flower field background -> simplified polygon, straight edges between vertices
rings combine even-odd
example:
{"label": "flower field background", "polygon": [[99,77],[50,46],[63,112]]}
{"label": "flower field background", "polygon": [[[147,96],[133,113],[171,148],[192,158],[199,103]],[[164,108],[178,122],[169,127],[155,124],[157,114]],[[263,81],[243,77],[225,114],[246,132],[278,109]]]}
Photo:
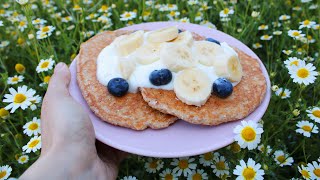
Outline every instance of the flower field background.
{"label": "flower field background", "polygon": [[0,87],[0,180],[19,176],[39,157],[41,146],[40,114],[41,102],[56,64],[61,61],[70,64],[78,52],[81,44],[92,36],[106,30],[113,30],[129,25],[152,21],[178,21],[198,24],[219,30],[231,35],[244,43],[258,55],[265,65],[270,75],[273,93],[267,112],[259,123],[245,122],[235,128],[235,143],[219,150],[198,156],[173,159],[160,159],[131,155],[121,164],[118,179],[264,179],[320,179],[320,137],[318,128],[320,124],[320,88],[318,75],[320,62],[319,55],[320,44],[319,39],[319,0],[279,0],[257,1],[253,0],[243,1],[232,0],[228,1],[217,0],[205,1],[197,0],[155,1],[135,0],[129,1],[77,0],[21,0],[17,1],[1,0],[0,7],[0,72],[1,76]]}

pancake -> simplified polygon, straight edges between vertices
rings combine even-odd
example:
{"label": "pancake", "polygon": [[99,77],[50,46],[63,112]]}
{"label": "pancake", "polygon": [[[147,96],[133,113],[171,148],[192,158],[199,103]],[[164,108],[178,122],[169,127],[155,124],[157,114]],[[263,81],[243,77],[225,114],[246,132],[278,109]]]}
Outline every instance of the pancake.
{"label": "pancake", "polygon": [[[259,64],[257,60],[239,50],[234,48],[238,54],[243,70],[243,75],[242,79],[238,85],[234,87],[233,92],[228,98],[222,99],[214,95],[211,95],[207,102],[203,106],[199,107],[185,104],[177,98],[173,90],[165,90],[149,88],[140,88],[141,93],[145,101],[152,107],[164,113],[170,114],[190,123],[206,125],[216,125],[227,122],[241,119],[247,116],[259,106],[265,96],[266,90],[266,81]],[[202,40],[205,38],[194,34],[194,40]]]}
{"label": "pancake", "polygon": [[156,129],[165,128],[176,121],[177,117],[165,114],[157,110],[150,107],[143,99],[141,93],[128,93],[122,97],[116,97],[110,94],[105,86],[99,83],[96,76],[96,72],[97,66],[96,61],[101,50],[111,43],[116,37],[125,34],[132,32],[119,30],[117,31],[104,32],[95,36],[82,44],[77,62],[77,81],[83,96],[92,111],[101,119],[111,124],[137,130],[142,130],[148,128]]}

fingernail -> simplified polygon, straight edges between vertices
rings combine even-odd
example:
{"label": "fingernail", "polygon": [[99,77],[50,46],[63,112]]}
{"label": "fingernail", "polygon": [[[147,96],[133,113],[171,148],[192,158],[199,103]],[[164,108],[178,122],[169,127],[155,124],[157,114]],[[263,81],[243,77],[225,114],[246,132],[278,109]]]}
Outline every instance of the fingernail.
{"label": "fingernail", "polygon": [[54,69],[55,72],[58,71],[62,70],[64,68],[65,64],[61,62],[59,62],[55,67],[55,71]]}

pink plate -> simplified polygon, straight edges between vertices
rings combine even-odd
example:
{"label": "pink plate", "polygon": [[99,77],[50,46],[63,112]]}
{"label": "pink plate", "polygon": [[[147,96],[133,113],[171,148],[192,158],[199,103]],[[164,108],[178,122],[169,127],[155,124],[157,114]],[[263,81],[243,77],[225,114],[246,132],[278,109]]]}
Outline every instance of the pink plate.
{"label": "pink plate", "polygon": [[[82,105],[88,111],[95,130],[96,138],[106,144],[115,148],[131,153],[146,156],[167,158],[189,156],[198,155],[221,148],[230,144],[234,141],[233,128],[241,123],[238,121],[227,123],[217,126],[206,126],[190,124],[181,120],[167,128],[159,130],[148,129],[143,131],[137,131],[112,125],[102,121],[92,112],[86,103],[77,84],[76,77],[76,60],[74,60],[70,67],[72,77],[69,91],[74,99]],[[214,38],[222,42],[226,42],[231,45],[236,47],[245,52],[259,61],[263,73],[267,82],[267,90],[265,98],[259,107],[247,117],[242,120],[251,120],[257,122],[261,119],[267,108],[270,100],[270,82],[268,74],[264,66],[258,56],[245,45],[238,40],[226,34],[216,30],[194,24],[173,22],[153,22],[151,23],[147,23],[135,25],[128,27],[122,29],[127,30],[141,30],[139,29],[150,30],[157,29],[163,27],[176,25],[179,28],[188,30],[205,36]]]}

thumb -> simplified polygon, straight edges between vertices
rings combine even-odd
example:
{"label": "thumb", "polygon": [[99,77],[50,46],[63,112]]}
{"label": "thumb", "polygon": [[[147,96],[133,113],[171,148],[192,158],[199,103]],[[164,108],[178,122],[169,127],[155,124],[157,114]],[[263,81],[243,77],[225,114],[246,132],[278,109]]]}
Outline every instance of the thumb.
{"label": "thumb", "polygon": [[61,62],[57,64],[54,70],[54,73],[50,79],[48,90],[48,94],[60,96],[63,95],[69,95],[68,87],[70,82],[70,72],[68,66],[64,63]]}

